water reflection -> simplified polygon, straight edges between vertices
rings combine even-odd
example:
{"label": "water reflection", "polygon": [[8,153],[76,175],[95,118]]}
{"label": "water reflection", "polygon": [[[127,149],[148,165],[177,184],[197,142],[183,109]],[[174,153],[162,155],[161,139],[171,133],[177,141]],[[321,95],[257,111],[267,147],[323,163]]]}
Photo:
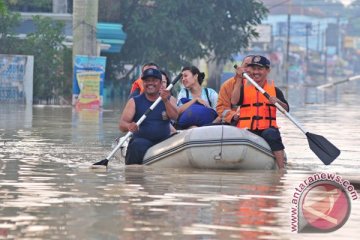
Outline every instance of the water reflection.
{"label": "water reflection", "polygon": [[24,105],[5,104],[1,104],[0,113],[0,127],[1,133],[5,133],[5,130],[16,130],[20,128],[32,128],[32,118],[33,110],[32,106]]}
{"label": "water reflection", "polygon": [[[320,89],[316,87],[321,83],[314,83],[306,85],[307,86],[301,85],[291,85],[286,88],[285,87],[281,87],[284,93],[290,104],[290,107],[304,106],[304,104],[336,104],[341,103],[350,95],[356,95],[358,89],[360,89],[360,81],[352,81],[354,82],[349,82],[345,84],[341,84],[331,87]],[[291,109],[294,110],[294,108]]]}
{"label": "water reflection", "polygon": [[[358,179],[360,135],[360,123],[359,100],[356,93],[360,88],[357,82],[320,92],[314,89],[303,91],[291,89],[289,99],[293,105],[291,114],[309,131],[324,136],[342,150],[340,157],[329,166],[324,166],[310,149],[303,133],[288,120],[283,117],[279,119],[289,161],[289,170],[283,173],[270,171],[254,172],[208,171],[169,169],[156,169],[140,166],[124,167],[113,158],[108,170],[89,170],[88,165],[104,158],[110,152],[113,139],[118,136],[117,123],[121,111],[104,110],[79,112],[69,107],[52,107],[38,106],[31,108],[2,105],[0,111],[0,238],[21,239],[29,238],[50,239],[230,239],[313,239],[322,235],[303,235],[290,233],[290,202],[296,186],[314,172],[334,172],[348,179]],[[351,217],[342,228],[331,234],[326,235],[327,239],[348,239],[358,235],[358,225],[360,221],[360,204],[353,200]]]}
{"label": "water reflection", "polygon": [[82,138],[89,133],[89,129],[92,129],[92,131],[98,133],[97,139],[96,140],[100,142],[104,141],[103,116],[103,109],[89,109],[73,108],[72,111],[72,140],[73,142],[77,142]]}
{"label": "water reflection", "polygon": [[[237,173],[211,172],[195,171],[187,172],[169,170],[168,173],[154,169],[139,167],[128,167],[124,173],[124,185],[119,186],[110,184],[105,187],[103,195],[111,197],[120,196],[122,200],[119,206],[120,214],[126,216],[126,221],[111,222],[107,224],[115,224],[113,228],[117,227],[125,239],[133,237],[137,239],[145,235],[151,239],[161,236],[171,236],[177,239],[187,239],[192,236],[215,236],[219,239],[228,239],[232,236],[249,238],[273,235],[274,231],[263,226],[265,222],[271,225],[276,225],[277,219],[276,213],[270,210],[276,206],[278,197],[270,196],[277,191],[276,186],[281,176],[276,176],[271,172],[264,174],[255,181],[252,180],[252,174],[260,174],[256,172]],[[102,226],[101,221],[95,224]]]}

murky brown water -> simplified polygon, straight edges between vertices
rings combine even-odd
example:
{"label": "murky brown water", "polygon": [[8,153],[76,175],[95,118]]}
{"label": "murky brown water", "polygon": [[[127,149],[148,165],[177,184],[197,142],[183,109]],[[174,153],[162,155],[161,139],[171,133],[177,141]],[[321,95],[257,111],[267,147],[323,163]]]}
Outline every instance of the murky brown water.
{"label": "murky brown water", "polygon": [[111,143],[118,134],[117,123],[120,111],[87,111],[77,112],[70,108],[50,107],[38,107],[28,108],[11,105],[0,105],[0,239],[184,239],[312,239],[325,237],[329,239],[357,239],[360,232],[360,200],[352,201],[351,215],[346,224],[337,231],[327,234],[299,234],[291,232],[290,217],[291,199],[297,186],[306,178],[316,172],[332,172],[351,180],[359,180],[360,154],[360,101],[356,94],[360,88],[358,82],[329,91],[321,92],[314,89],[303,91],[289,89],[289,98],[294,104],[291,114],[305,126],[310,132],[323,135],[342,150],[341,156],[330,166],[324,166],[309,148],[305,137],[291,122],[284,118],[279,119],[289,161],[288,171],[282,173],[271,171],[236,172],[165,169],[157,169],[141,166],[125,168],[114,160],[110,162],[108,171],[88,169],[91,164],[104,158],[111,150]]}

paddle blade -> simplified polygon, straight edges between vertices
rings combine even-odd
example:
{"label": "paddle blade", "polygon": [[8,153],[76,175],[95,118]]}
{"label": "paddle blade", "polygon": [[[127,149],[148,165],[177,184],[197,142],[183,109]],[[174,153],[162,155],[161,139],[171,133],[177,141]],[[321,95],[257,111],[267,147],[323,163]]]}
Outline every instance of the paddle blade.
{"label": "paddle blade", "polygon": [[319,158],[325,165],[328,165],[332,163],[340,154],[340,150],[326,139],[322,136],[307,132],[306,134],[309,144],[310,148]]}
{"label": "paddle blade", "polygon": [[106,166],[107,167],[109,160],[108,159],[104,159],[100,161],[93,164],[93,165],[98,166]]}

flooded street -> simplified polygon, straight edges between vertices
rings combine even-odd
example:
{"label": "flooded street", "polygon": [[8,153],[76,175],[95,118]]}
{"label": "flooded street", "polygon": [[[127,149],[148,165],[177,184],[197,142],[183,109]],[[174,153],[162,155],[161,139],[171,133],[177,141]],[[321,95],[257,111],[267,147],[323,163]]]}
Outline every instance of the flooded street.
{"label": "flooded street", "polygon": [[114,159],[110,160],[108,169],[90,170],[90,165],[104,158],[111,150],[111,144],[119,134],[117,126],[121,110],[83,111],[79,112],[69,107],[38,106],[30,107],[1,104],[0,112],[0,239],[274,239],[312,239],[325,237],[329,239],[357,239],[360,232],[360,199],[351,201],[351,214],[344,226],[336,231],[328,234],[300,234],[291,232],[291,200],[297,186],[308,177],[317,172],[334,173],[351,181],[360,181],[359,171],[360,167],[360,121],[359,100],[360,82],[353,82],[333,89],[322,91],[315,89],[289,89],[288,96],[291,106],[291,114],[310,132],[324,136],[343,152],[330,166],[325,166],[310,149],[304,134],[286,118],[278,116],[289,164],[286,172],[264,171],[249,171],[245,172],[166,169],[157,169],[141,166],[124,167]]}

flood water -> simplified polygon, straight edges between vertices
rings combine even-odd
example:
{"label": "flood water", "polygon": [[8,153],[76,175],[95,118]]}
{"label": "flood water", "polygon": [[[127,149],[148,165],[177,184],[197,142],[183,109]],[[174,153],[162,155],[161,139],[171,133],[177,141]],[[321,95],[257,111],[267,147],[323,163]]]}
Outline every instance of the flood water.
{"label": "flood water", "polygon": [[360,200],[351,200],[351,214],[346,224],[335,232],[324,234],[300,234],[291,232],[291,200],[297,186],[308,177],[317,172],[334,173],[351,181],[360,181],[359,171],[360,167],[360,101],[358,95],[360,84],[353,82],[330,90],[322,91],[315,89],[290,89],[287,94],[291,105],[291,114],[310,132],[324,136],[342,150],[340,157],[329,166],[325,166],[309,148],[306,138],[302,132],[283,116],[279,121],[289,163],[286,172],[266,171],[251,171],[245,172],[167,169],[158,169],[141,166],[125,167],[115,160],[110,161],[108,170],[89,170],[91,164],[105,158],[110,151],[112,142],[119,134],[116,126],[121,110],[77,111],[69,107],[35,106],[29,107],[1,104],[0,112],[0,239],[313,239],[317,238],[336,239],[358,239],[360,219]]}

